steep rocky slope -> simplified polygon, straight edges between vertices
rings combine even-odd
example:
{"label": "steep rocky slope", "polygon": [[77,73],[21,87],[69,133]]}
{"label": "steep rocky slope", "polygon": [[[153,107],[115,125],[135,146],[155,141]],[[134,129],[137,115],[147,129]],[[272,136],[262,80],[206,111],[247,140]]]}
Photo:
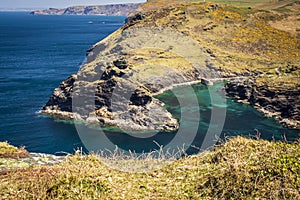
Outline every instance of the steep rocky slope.
{"label": "steep rocky slope", "polygon": [[85,6],[74,6],[63,9],[50,8],[45,10],[38,10],[31,12],[31,14],[36,15],[96,15],[117,16],[126,16],[130,13],[137,9],[140,4],[130,3],[132,4],[119,4],[105,5]]}
{"label": "steep rocky slope", "polygon": [[[299,11],[299,6],[297,2],[285,4],[283,8],[278,10],[258,10],[250,8],[241,8],[212,3],[192,3],[173,1],[152,1],[141,5],[136,12],[128,17],[124,26],[110,36],[91,47],[87,53],[87,62],[76,74],[71,76],[55,89],[49,101],[43,108],[43,112],[63,118],[83,119],[90,123],[102,123],[132,130],[174,130],[178,128],[178,122],[163,108],[163,104],[152,95],[175,84],[197,81],[203,79],[231,79],[226,88],[229,95],[253,104],[266,113],[271,113],[288,126],[300,127],[299,108],[300,103],[299,94],[300,79],[299,56],[299,38],[297,31],[289,32],[278,29],[278,22],[288,18],[297,18]],[[235,77],[245,77],[240,80]],[[296,26],[290,28],[298,30]]]}

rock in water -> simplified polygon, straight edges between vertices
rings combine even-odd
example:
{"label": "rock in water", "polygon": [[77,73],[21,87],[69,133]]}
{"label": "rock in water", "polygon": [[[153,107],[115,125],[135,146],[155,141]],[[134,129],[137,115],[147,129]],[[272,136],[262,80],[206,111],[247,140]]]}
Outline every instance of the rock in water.
{"label": "rock in water", "polygon": [[[166,130],[170,131],[177,130],[179,126],[178,121],[164,108],[164,104],[151,95],[171,85],[198,80],[199,76],[207,77],[211,77],[218,73],[213,70],[213,65],[209,62],[210,56],[195,40],[175,30],[169,29],[161,29],[157,27],[143,27],[127,26],[133,22],[129,20],[126,25],[102,41],[94,45],[87,53],[87,63],[79,70],[77,74],[71,76],[59,85],[54,91],[49,101],[43,109],[43,113],[54,115],[65,118],[72,119],[82,119],[90,123],[100,122],[107,125],[116,126],[126,130]],[[133,17],[130,19],[143,19],[141,18]]]}

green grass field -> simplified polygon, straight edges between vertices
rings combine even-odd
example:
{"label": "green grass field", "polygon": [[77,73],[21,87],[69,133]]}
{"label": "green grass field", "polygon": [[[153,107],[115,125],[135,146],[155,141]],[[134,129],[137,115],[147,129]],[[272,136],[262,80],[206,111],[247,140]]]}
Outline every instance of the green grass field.
{"label": "green grass field", "polygon": [[216,0],[212,0],[212,2],[222,3],[223,4],[227,4],[232,6],[245,7],[250,7],[263,3],[270,2],[270,0],[252,0],[254,1],[248,0],[234,0],[228,1]]}
{"label": "green grass field", "polygon": [[256,7],[260,8],[273,9],[277,7],[279,7],[287,5],[287,4],[295,2],[297,0],[226,0],[190,0],[190,2],[213,2],[230,5],[232,6],[245,7]]}

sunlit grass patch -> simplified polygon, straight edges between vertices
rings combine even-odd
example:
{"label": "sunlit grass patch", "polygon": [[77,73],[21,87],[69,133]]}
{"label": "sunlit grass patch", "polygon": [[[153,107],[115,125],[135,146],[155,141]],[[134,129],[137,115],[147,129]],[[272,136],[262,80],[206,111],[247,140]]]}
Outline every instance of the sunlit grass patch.
{"label": "sunlit grass patch", "polygon": [[18,148],[11,145],[6,142],[0,142],[0,158],[21,158],[26,157],[30,154],[24,149],[26,148],[22,147]]}

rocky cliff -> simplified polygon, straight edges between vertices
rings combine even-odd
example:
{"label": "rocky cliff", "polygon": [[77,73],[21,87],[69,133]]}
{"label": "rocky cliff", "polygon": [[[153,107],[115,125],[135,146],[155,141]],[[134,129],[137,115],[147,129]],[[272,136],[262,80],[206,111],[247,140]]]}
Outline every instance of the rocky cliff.
{"label": "rocky cliff", "polygon": [[130,3],[132,4],[119,4],[105,5],[85,6],[74,6],[63,9],[50,8],[45,10],[39,10],[31,12],[31,14],[36,15],[94,15],[115,16],[126,16],[130,13],[137,9],[137,7],[141,4],[134,3]]}
{"label": "rocky cliff", "polygon": [[[297,27],[299,23],[299,4],[295,3],[286,4],[280,9],[268,11],[249,8],[234,7],[212,3],[190,3],[174,1],[150,1],[140,6],[137,11],[128,17],[124,26],[117,31],[87,50],[87,62],[78,72],[64,81],[56,88],[42,112],[64,118],[84,120],[88,123],[99,123],[115,126],[128,130],[176,130],[179,125],[177,120],[163,107],[162,103],[153,95],[173,85],[194,81],[228,78],[233,80],[227,84],[226,88],[229,95],[248,102],[274,115],[282,122],[289,126],[299,128],[299,88],[300,84],[299,55],[299,35],[297,36]],[[295,21],[289,32],[279,29],[280,22],[288,18]]]}

